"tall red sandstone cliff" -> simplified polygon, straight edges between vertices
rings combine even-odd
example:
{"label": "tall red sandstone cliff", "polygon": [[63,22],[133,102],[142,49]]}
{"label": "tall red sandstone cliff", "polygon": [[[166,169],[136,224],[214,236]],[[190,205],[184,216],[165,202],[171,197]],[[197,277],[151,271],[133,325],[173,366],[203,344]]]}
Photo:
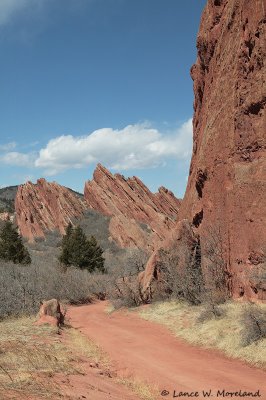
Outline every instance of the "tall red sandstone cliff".
{"label": "tall red sandstone cliff", "polygon": [[230,274],[232,290],[235,297],[266,299],[266,288],[260,276],[264,264],[265,269],[266,242],[266,83],[266,0],[209,0],[203,13],[197,41],[198,57],[191,70],[195,93],[193,126],[194,130],[193,152],[188,183],[185,196],[179,213],[180,219],[187,218],[193,225],[196,231],[200,233],[202,249],[206,245],[209,230],[219,232],[223,248],[223,256]]}
{"label": "tall red sandstone cliff", "polygon": [[72,219],[80,217],[86,209],[86,206],[80,198],[68,189],[54,182],[49,184],[45,179],[39,179],[36,184],[29,182],[23,185],[19,186],[16,197],[15,203],[16,219],[22,236],[27,238],[31,241],[38,237],[44,237],[47,230],[48,231],[58,230],[62,233],[65,233],[65,228]]}
{"label": "tall red sandstone cliff", "polygon": [[159,192],[154,194],[136,177],[125,179],[122,175],[118,174],[113,175],[105,168],[99,164],[94,172],[93,180],[86,182],[84,192],[85,199],[89,207],[103,214],[111,217],[110,224],[110,231],[113,238],[123,247],[138,247],[147,249],[151,251],[156,247],[158,243],[162,243],[169,232],[175,225],[180,205],[180,201],[168,190],[163,187],[159,188]]}

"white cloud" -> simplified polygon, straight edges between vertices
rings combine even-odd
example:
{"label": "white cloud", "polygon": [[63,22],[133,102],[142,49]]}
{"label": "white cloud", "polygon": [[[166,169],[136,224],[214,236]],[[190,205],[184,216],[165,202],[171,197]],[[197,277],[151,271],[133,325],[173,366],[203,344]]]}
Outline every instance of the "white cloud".
{"label": "white cloud", "polygon": [[17,146],[16,142],[11,142],[4,144],[0,145],[0,151],[8,151],[13,150]]}
{"label": "white cloud", "polygon": [[115,130],[111,128],[105,128],[97,130],[85,136],[77,137],[70,135],[63,135],[50,140],[45,147],[38,152],[25,152],[11,151],[16,147],[16,143],[12,142],[0,145],[0,163],[11,166],[31,168],[37,167],[43,169],[45,175],[53,175],[71,169],[84,168],[93,163],[100,162],[109,168],[121,171],[132,169],[142,169],[165,165],[169,159],[189,160],[191,156],[192,142],[192,120],[190,119],[174,132],[165,134],[154,128],[149,123],[141,124],[129,125],[120,130]]}
{"label": "white cloud", "polygon": [[[0,0],[0,26],[8,24],[15,17],[26,10],[33,14],[37,11],[43,12],[44,8],[46,8],[52,5],[58,1],[56,0]],[[69,0],[64,2],[64,8],[69,8],[70,11],[75,9],[79,10],[83,5],[94,0]]]}
{"label": "white cloud", "polygon": [[83,137],[75,137],[71,135],[64,135],[53,139],[49,141],[46,147],[40,150],[39,155],[35,162],[35,166],[44,169],[46,175],[53,175],[71,168],[82,168],[87,166],[92,163],[101,162],[109,168],[119,170],[138,169],[154,167],[164,164],[166,160],[170,158],[181,159],[189,159],[191,155],[192,141],[192,120],[190,119],[174,132],[166,135],[153,128],[147,124],[142,124],[130,125],[120,130],[114,130],[111,128],[105,128],[97,130]]}
{"label": "white cloud", "polygon": [[34,161],[36,157],[37,156],[32,153],[26,154],[18,152],[8,152],[5,154],[0,156],[0,162],[4,164],[12,166],[25,167],[33,167],[34,165]]}
{"label": "white cloud", "polygon": [[43,3],[44,0],[0,0],[0,25],[4,25],[8,23],[12,17],[24,9],[39,6]]}

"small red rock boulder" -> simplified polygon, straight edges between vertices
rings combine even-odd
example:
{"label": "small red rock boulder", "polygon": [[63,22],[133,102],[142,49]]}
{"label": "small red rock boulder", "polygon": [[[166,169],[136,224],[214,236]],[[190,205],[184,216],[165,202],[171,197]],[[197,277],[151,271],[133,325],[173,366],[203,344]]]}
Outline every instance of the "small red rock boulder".
{"label": "small red rock boulder", "polygon": [[61,305],[57,299],[50,299],[52,300],[45,301],[41,301],[40,306],[40,310],[38,316],[39,318],[36,324],[39,325],[43,324],[47,324],[59,327],[63,325],[64,324],[65,310],[64,313]]}

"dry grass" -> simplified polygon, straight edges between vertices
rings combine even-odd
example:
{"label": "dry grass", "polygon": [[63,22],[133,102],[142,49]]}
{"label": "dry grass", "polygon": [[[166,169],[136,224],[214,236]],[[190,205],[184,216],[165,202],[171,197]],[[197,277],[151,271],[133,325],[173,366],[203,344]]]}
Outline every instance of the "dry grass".
{"label": "dry grass", "polygon": [[48,325],[34,326],[35,318],[25,317],[25,318],[6,320],[0,323],[0,400],[13,399],[52,399],[56,400],[62,398],[60,385],[56,384],[53,378],[58,374],[64,374],[64,376],[75,374],[85,374],[82,368],[83,364],[80,358],[82,355],[87,360],[99,364],[102,368],[107,368],[109,364],[107,357],[99,347],[80,333],[78,330],[70,327],[64,329],[64,342],[62,339],[62,335],[58,334],[58,329]]}
{"label": "dry grass", "polygon": [[105,313],[107,314],[111,314],[116,311],[116,310],[112,303],[108,303],[107,307],[105,309]]}
{"label": "dry grass", "polygon": [[123,385],[130,389],[130,390],[138,396],[140,400],[154,400],[158,395],[158,390],[157,392],[153,389],[147,384],[143,382],[136,379],[130,378],[117,378],[116,380],[118,383]]}
{"label": "dry grass", "polygon": [[38,394],[38,398],[60,398],[60,389],[51,379],[56,372],[72,373],[76,372],[69,362],[71,355],[61,342],[61,338],[56,329],[45,325],[40,327],[34,326],[34,319],[29,317],[16,320],[8,320],[0,323],[0,398],[8,398],[6,393],[12,393],[12,399],[33,398]]}
{"label": "dry grass", "polygon": [[[259,367],[266,368],[266,339],[262,339],[245,347],[241,344],[241,332],[243,328],[241,324],[241,317],[246,307],[245,303],[229,302],[219,306],[222,312],[220,318],[212,318],[200,323],[199,316],[205,311],[205,306],[191,306],[185,303],[173,301],[167,302],[156,303],[138,312],[142,318],[156,322],[165,325],[177,336],[193,344],[208,348],[213,348],[218,349],[230,357],[244,360],[251,364]],[[258,306],[266,313],[266,304]]]}
{"label": "dry grass", "polygon": [[90,360],[104,368],[108,369],[110,366],[110,360],[108,356],[100,347],[90,340],[84,335],[77,330],[73,328],[69,330],[68,335],[70,346],[77,353],[81,354]]}

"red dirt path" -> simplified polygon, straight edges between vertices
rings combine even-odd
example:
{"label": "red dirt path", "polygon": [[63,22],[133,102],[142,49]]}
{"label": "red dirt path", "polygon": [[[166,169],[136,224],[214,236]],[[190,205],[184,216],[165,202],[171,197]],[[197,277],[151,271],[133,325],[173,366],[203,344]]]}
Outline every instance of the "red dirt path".
{"label": "red dirt path", "polygon": [[[212,390],[213,398],[224,398],[218,394],[216,390],[237,391],[254,391],[260,390],[261,400],[266,399],[266,372],[249,366],[237,360],[231,360],[216,352],[194,347],[174,337],[167,329],[154,323],[143,320],[133,313],[117,312],[108,315],[105,311],[107,302],[101,302],[96,304],[70,308],[68,314],[72,326],[78,329],[101,347],[109,356],[113,362],[113,366],[120,376],[130,376],[146,382],[158,390],[158,398],[174,399],[174,391],[199,392],[199,396],[191,398],[203,399],[202,390]],[[164,397],[160,394],[162,390],[166,390],[170,393]],[[249,400],[254,397],[244,397]],[[235,396],[231,398],[240,398]]]}

